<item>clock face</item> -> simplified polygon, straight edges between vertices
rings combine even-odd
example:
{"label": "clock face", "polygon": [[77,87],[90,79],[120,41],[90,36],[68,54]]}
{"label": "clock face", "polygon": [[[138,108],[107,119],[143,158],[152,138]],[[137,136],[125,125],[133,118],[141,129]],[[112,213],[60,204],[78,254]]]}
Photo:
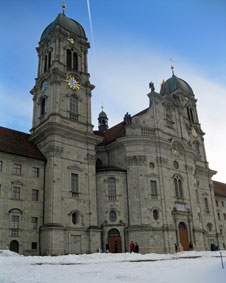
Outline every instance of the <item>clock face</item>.
{"label": "clock face", "polygon": [[47,82],[45,80],[42,84],[41,89],[43,92],[47,87]]}
{"label": "clock face", "polygon": [[198,134],[194,128],[192,128],[191,132],[192,130],[192,134],[195,138],[198,137]]}
{"label": "clock face", "polygon": [[76,90],[80,89],[80,84],[78,80],[77,80],[72,76],[68,76],[66,79],[66,81],[68,85],[71,89]]}

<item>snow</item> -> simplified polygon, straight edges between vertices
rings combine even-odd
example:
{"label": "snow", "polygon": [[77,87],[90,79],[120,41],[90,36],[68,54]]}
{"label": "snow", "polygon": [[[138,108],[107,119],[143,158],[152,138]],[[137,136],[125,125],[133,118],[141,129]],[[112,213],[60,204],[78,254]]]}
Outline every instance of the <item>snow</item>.
{"label": "snow", "polygon": [[132,253],[111,254],[101,253],[78,255],[57,256],[55,257],[47,256],[43,257],[37,256],[22,256],[7,250],[2,250],[0,253],[0,283],[29,283],[58,283],[77,282],[82,283],[86,282],[97,283],[137,282],[166,283],[226,283],[226,251],[221,251],[225,268],[224,270],[221,263],[220,252],[198,252],[192,251],[173,254],[146,254],[144,255]]}

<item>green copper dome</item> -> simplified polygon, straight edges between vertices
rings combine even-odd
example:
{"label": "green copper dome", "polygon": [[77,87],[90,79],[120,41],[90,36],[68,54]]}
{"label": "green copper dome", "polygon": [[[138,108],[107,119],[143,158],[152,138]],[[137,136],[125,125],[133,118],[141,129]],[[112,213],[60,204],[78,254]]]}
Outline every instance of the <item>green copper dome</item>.
{"label": "green copper dome", "polygon": [[51,23],[49,24],[43,32],[40,40],[44,40],[52,31],[58,25],[66,30],[75,34],[80,37],[86,38],[86,35],[84,30],[82,26],[76,21],[72,19],[68,18],[63,14],[58,14],[57,18]]}
{"label": "green copper dome", "polygon": [[99,114],[99,115],[98,119],[103,118],[108,119],[107,116],[107,114],[103,111],[102,110]]}
{"label": "green copper dome", "polygon": [[160,93],[167,93],[169,94],[179,89],[189,94],[194,95],[192,88],[191,88],[187,82],[177,77],[173,74],[173,76],[164,83],[162,85]]}

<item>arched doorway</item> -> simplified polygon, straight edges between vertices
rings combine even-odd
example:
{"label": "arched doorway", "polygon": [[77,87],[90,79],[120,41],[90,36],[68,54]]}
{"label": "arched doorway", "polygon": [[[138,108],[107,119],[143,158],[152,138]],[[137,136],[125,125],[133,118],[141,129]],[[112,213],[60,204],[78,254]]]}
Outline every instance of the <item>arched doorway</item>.
{"label": "arched doorway", "polygon": [[12,251],[18,253],[19,253],[19,245],[18,241],[14,240],[10,242],[10,251]]}
{"label": "arched doorway", "polygon": [[108,238],[109,250],[111,253],[121,253],[122,251],[121,245],[121,241],[120,232],[116,229],[113,229],[109,230],[108,234]]}
{"label": "arched doorway", "polygon": [[180,243],[182,246],[184,251],[189,251],[189,246],[188,233],[187,228],[184,222],[181,222],[179,225],[179,233]]}

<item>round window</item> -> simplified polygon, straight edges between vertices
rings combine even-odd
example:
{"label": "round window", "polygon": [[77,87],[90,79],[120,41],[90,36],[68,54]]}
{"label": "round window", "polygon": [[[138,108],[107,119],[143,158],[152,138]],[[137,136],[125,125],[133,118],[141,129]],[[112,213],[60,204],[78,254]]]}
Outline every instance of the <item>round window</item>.
{"label": "round window", "polygon": [[113,209],[111,212],[110,210],[109,217],[110,221],[114,222],[115,221],[116,221],[117,216],[115,211]]}
{"label": "round window", "polygon": [[179,163],[176,161],[174,161],[173,164],[175,169],[178,169],[179,167]]}
{"label": "round window", "polygon": [[156,209],[154,209],[153,212],[153,216],[154,220],[158,220],[159,216],[158,214],[158,210]]}

